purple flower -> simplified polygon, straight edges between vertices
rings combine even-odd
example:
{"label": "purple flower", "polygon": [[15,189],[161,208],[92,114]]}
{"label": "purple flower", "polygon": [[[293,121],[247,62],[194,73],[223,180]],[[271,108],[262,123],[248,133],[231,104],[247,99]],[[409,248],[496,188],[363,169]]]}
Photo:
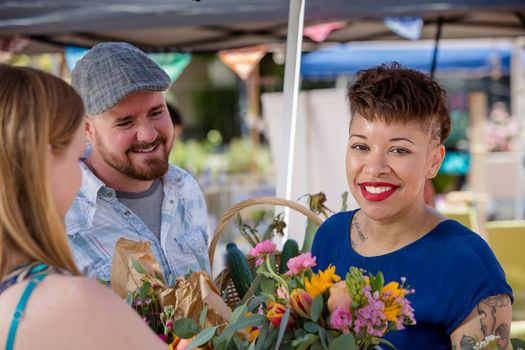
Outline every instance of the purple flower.
{"label": "purple flower", "polygon": [[373,335],[380,337],[384,335],[387,325],[386,318],[383,312],[385,305],[379,298],[378,293],[371,294],[371,289],[369,285],[366,285],[363,289],[363,295],[367,298],[368,302],[365,306],[357,310],[355,314],[354,332],[358,334],[361,329],[365,328],[367,333]]}

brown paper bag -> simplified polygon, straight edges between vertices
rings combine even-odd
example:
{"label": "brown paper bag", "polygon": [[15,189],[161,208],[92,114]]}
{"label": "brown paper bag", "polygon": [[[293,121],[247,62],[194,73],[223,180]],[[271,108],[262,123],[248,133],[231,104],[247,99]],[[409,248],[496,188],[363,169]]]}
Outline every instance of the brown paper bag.
{"label": "brown paper bag", "polygon": [[[194,272],[187,279],[180,275],[173,287],[169,288],[165,285],[159,265],[151,250],[149,242],[139,242],[120,238],[116,244],[112,267],[110,275],[112,289],[123,298],[127,298],[128,292],[134,292],[142,285],[144,280],[161,286],[158,296],[161,306],[173,305],[175,309],[175,319],[190,318],[198,322],[200,313],[204,306],[209,307],[205,323],[205,327],[223,324],[229,321],[231,316],[231,310],[222,299],[217,289],[206,272]],[[133,265],[133,258],[144,268],[144,273],[139,273]]]}
{"label": "brown paper bag", "polygon": [[[157,280],[160,284],[164,286],[164,282],[162,278],[162,273],[159,265],[151,250],[151,243],[143,241],[134,241],[123,238],[119,238],[116,243],[111,272],[110,273],[111,287],[121,298],[126,298],[129,292],[133,292],[142,285],[144,276],[148,276]],[[144,268],[144,273],[138,272],[133,265],[133,258]]]}
{"label": "brown paper bag", "polygon": [[229,321],[231,317],[231,310],[222,299],[210,278],[206,272],[193,272],[187,279],[181,276],[177,280],[175,287],[167,289],[159,295],[159,299],[162,306],[167,305],[175,305],[175,319],[186,318],[190,318],[198,322],[199,316],[203,308],[207,306],[208,310],[205,325],[206,327],[219,325]]}

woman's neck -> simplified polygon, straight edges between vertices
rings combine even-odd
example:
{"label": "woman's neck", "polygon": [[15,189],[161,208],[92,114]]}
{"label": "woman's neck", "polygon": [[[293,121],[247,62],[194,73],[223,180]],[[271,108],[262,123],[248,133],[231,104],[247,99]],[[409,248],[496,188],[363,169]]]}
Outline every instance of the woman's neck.
{"label": "woman's neck", "polygon": [[397,250],[417,240],[432,230],[443,218],[432,208],[425,206],[421,206],[405,213],[401,213],[386,220],[375,220],[369,217],[361,210],[357,212],[352,224],[352,228],[358,239],[359,244],[361,248],[359,252],[369,256],[386,254]]}
{"label": "woman's neck", "polygon": [[19,255],[14,255],[16,256],[12,256],[8,257],[5,265],[3,271],[0,272],[0,276],[3,276],[0,280],[7,276],[8,275],[16,268],[22,265],[28,264],[32,262],[33,260],[27,257]]}

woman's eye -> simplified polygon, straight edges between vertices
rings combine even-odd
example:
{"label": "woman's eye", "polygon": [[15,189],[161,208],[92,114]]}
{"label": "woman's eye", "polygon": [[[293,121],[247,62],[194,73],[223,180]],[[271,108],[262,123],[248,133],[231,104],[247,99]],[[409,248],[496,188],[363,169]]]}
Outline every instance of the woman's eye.
{"label": "woman's eye", "polygon": [[391,149],[392,152],[398,154],[406,154],[411,153],[408,149],[400,147],[396,147]]}
{"label": "woman's eye", "polygon": [[358,144],[354,144],[356,145],[352,145],[351,148],[357,151],[364,151],[368,150],[368,147],[366,145]]}

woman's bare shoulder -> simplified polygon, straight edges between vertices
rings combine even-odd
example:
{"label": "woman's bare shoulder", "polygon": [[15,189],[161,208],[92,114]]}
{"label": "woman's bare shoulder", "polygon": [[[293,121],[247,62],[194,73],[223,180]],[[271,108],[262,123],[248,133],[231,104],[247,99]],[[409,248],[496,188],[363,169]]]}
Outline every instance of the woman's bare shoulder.
{"label": "woman's bare shoulder", "polygon": [[20,349],[24,349],[24,345],[29,348],[35,344],[35,340],[39,339],[38,344],[49,344],[43,348],[64,349],[71,349],[71,344],[75,344],[76,349],[108,348],[115,349],[165,349],[165,347],[156,335],[151,331],[143,320],[121,299],[108,288],[95,281],[80,277],[53,275],[48,277],[35,290],[34,294],[29,300],[23,322],[20,323],[19,333],[30,333],[31,337],[20,336]]}

